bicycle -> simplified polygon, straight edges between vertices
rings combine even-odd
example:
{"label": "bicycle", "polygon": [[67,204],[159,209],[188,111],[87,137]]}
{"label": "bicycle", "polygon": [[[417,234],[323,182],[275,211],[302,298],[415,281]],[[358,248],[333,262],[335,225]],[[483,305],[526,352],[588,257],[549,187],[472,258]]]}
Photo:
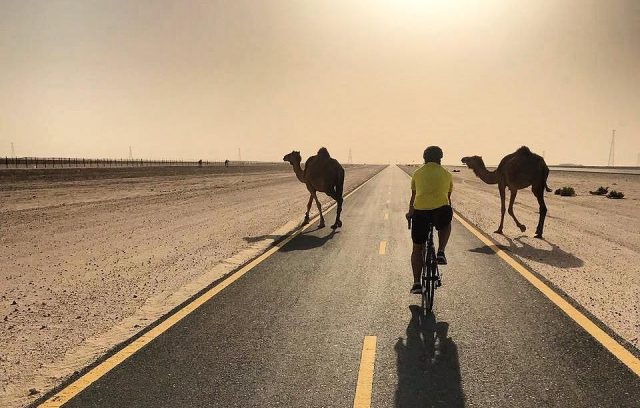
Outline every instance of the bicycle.
{"label": "bicycle", "polygon": [[[420,281],[421,285],[422,308],[425,315],[432,310],[434,299],[436,289],[441,286],[441,278],[438,270],[438,266],[435,249],[433,241],[433,224],[429,223],[427,226],[427,239],[425,247],[423,250],[423,264]],[[411,218],[408,218],[408,228],[411,229]]]}

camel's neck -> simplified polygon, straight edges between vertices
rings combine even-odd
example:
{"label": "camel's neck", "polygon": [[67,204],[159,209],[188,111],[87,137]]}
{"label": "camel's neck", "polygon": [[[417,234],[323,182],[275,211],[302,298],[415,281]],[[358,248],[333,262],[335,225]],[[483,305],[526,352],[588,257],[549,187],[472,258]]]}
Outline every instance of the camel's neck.
{"label": "camel's neck", "polygon": [[498,174],[496,170],[490,172],[483,164],[482,167],[473,169],[474,173],[478,177],[484,182],[488,184],[498,184],[499,180]]}
{"label": "camel's neck", "polygon": [[300,182],[305,183],[306,183],[304,177],[304,172],[302,168],[301,167],[300,163],[294,163],[296,162],[292,163],[293,169],[296,175]]}

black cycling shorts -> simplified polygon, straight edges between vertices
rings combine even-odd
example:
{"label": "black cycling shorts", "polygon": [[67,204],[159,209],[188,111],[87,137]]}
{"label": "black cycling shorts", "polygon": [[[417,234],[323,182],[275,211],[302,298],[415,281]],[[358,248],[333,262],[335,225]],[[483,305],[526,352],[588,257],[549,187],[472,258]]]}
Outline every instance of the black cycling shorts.
{"label": "black cycling shorts", "polygon": [[415,244],[425,244],[427,239],[427,227],[429,223],[432,223],[438,231],[440,231],[451,223],[453,216],[453,211],[451,205],[447,205],[431,210],[413,210],[411,233],[412,239]]}

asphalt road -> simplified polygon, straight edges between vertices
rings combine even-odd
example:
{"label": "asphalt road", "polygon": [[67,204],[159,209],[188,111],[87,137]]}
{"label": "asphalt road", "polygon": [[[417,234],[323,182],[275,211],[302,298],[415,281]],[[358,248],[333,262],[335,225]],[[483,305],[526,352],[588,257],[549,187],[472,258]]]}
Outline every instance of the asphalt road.
{"label": "asphalt road", "polygon": [[[329,229],[309,229],[72,399],[64,407],[352,407],[364,336],[377,336],[371,406],[380,407],[640,407],[640,381],[633,373],[455,220],[448,254],[449,264],[443,272],[443,287],[437,291],[433,315],[420,317],[418,296],[408,294],[411,281],[409,258],[411,243],[404,216],[408,199],[409,178],[398,168],[391,165],[344,202],[344,227],[335,234]],[[386,241],[385,254],[380,254],[380,241]],[[333,223],[333,212],[327,216],[327,224]]]}

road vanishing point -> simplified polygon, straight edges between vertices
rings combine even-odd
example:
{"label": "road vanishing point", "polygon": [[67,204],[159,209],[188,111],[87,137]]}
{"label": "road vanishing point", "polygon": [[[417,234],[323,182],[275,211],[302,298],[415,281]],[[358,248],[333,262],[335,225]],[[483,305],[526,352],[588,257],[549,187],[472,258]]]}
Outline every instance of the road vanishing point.
{"label": "road vanishing point", "polygon": [[[443,285],[436,293],[433,313],[422,314],[419,296],[408,294],[412,282],[409,260],[412,244],[405,217],[410,192],[408,176],[396,166],[389,166],[347,197],[343,208],[344,227],[335,232],[328,228],[317,229],[317,222],[284,241],[209,290],[45,400],[40,407],[496,407],[640,407],[639,360],[549,288],[527,276],[522,266],[504,254],[496,254],[496,247],[459,217],[455,218],[447,255],[449,263],[443,270]],[[325,216],[330,223],[334,216],[334,209]]]}

